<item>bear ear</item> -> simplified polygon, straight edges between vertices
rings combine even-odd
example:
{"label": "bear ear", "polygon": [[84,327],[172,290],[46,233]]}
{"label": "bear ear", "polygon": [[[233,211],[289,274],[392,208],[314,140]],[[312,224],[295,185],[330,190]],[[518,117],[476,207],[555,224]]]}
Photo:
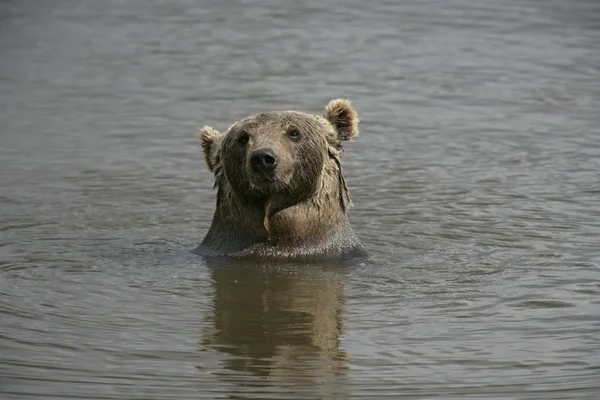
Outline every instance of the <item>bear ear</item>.
{"label": "bear ear", "polygon": [[213,128],[208,126],[204,126],[200,131],[200,136],[201,144],[203,151],[206,163],[210,171],[214,173],[216,168],[220,161],[220,147],[222,139],[224,135]]}
{"label": "bear ear", "polygon": [[335,99],[330,101],[326,108],[323,116],[333,125],[337,134],[336,143],[336,147],[341,148],[341,141],[350,141],[359,134],[358,127],[358,115],[348,99]]}

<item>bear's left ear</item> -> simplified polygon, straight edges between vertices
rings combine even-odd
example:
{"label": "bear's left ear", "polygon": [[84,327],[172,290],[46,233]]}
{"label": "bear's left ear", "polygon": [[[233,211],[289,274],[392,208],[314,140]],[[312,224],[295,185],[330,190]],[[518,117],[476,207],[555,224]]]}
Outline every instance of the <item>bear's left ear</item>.
{"label": "bear's left ear", "polygon": [[348,99],[335,99],[330,101],[326,108],[323,116],[332,124],[335,129],[337,135],[336,142],[336,147],[341,149],[341,141],[350,141],[359,134],[358,127],[358,115]]}
{"label": "bear's left ear", "polygon": [[220,161],[220,147],[224,134],[219,132],[213,128],[208,126],[206,126],[201,129],[200,134],[201,144],[203,151],[206,163],[210,171],[214,173],[216,168]]}

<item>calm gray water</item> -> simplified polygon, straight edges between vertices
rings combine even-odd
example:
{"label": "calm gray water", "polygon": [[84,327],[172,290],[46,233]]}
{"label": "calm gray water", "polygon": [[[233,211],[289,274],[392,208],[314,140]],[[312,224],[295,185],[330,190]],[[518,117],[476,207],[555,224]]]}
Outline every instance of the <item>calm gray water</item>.
{"label": "calm gray water", "polygon": [[[594,399],[600,396],[600,5],[597,0],[456,0],[279,2],[275,0],[239,1],[148,1],[0,0],[0,397],[4,399],[324,399],[472,398],[499,399]],[[220,129],[251,113],[275,109],[297,109],[321,114],[328,100],[349,96],[361,115],[361,138],[346,146],[345,170],[355,205],[350,218],[360,239],[379,261],[360,264],[264,265],[225,261],[209,263],[191,252],[208,228],[214,208],[213,182],[200,153],[197,131],[205,123]]]}

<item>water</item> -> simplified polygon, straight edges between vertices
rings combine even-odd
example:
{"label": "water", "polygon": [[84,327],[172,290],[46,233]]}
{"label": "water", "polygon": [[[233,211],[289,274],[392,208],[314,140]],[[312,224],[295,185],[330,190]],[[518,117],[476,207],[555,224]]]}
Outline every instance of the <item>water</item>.
{"label": "water", "polygon": [[[117,399],[314,399],[483,398],[487,399],[596,398],[600,395],[600,21],[600,6],[596,0],[548,1],[521,0],[368,2],[331,0],[316,2],[238,1],[46,1],[0,1],[0,396],[4,399],[88,398]],[[358,237],[379,261],[359,264],[265,265],[207,261],[191,253],[208,228],[214,208],[212,181],[200,153],[197,130],[206,123],[220,129],[249,114],[272,109],[296,109],[320,113],[331,98],[349,96],[361,115],[361,137],[346,146],[344,165],[354,204],[350,217]]]}

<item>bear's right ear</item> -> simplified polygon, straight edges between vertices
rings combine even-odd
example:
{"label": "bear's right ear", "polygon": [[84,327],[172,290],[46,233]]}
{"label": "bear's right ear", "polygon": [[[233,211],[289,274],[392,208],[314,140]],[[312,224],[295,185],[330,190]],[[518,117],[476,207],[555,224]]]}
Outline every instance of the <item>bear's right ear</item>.
{"label": "bear's right ear", "polygon": [[214,173],[216,168],[220,161],[220,150],[221,142],[225,134],[219,132],[213,128],[208,126],[206,126],[201,129],[200,134],[201,144],[203,151],[206,163],[210,171]]}
{"label": "bear's right ear", "polygon": [[354,137],[358,136],[358,121],[359,123],[358,115],[348,99],[335,99],[330,101],[326,108],[323,116],[330,122],[335,129],[336,137],[334,140],[337,149],[341,148],[341,141],[351,141]]}

